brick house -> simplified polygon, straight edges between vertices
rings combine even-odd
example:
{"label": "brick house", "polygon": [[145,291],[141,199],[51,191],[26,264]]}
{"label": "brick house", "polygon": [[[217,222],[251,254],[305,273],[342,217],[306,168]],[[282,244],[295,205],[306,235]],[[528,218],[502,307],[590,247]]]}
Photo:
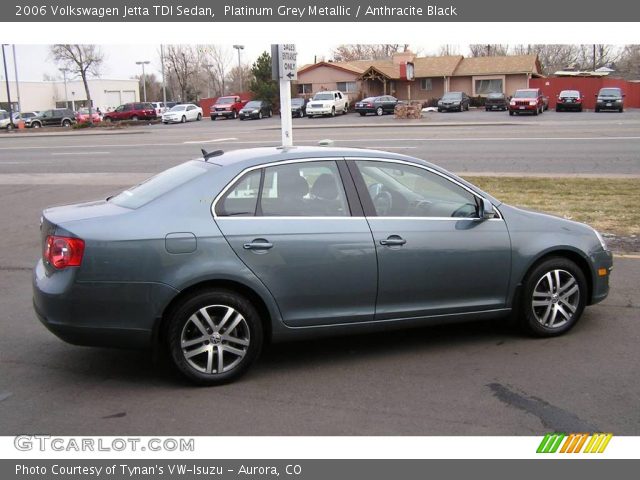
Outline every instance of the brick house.
{"label": "brick house", "polygon": [[[528,88],[530,79],[542,76],[540,63],[536,55],[466,58],[462,56],[417,57],[411,51],[395,54],[390,60],[363,60],[348,62],[321,62],[304,66],[298,70],[298,95],[308,97],[321,90],[339,90],[350,95],[352,100],[370,96],[389,94],[403,100],[419,100],[426,101],[440,97],[448,91],[463,91],[470,96],[483,96],[492,92],[501,92],[510,95],[518,88]],[[413,69],[413,79],[407,77],[407,71]]]}

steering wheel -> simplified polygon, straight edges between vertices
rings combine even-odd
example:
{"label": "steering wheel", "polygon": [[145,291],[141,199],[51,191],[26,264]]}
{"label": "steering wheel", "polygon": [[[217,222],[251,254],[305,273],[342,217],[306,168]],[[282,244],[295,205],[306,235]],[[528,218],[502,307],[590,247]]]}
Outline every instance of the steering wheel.
{"label": "steering wheel", "polygon": [[472,218],[477,216],[477,205],[469,203],[465,203],[454,211],[451,216],[454,217],[468,218]]}
{"label": "steering wheel", "polygon": [[377,215],[382,216],[389,215],[392,207],[393,201],[391,193],[385,190],[380,192],[374,197],[373,201],[374,205]]}

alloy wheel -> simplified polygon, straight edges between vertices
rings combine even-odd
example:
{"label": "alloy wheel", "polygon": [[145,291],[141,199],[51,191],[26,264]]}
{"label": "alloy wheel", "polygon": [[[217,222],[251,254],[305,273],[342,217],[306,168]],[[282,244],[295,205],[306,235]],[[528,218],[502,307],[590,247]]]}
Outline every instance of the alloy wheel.
{"label": "alloy wheel", "polygon": [[537,321],[543,326],[550,329],[562,328],[566,323],[571,321],[578,308],[580,300],[580,287],[574,276],[568,271],[559,269],[555,269],[546,273],[539,279],[534,288],[532,298],[532,307],[533,313]]}
{"label": "alloy wheel", "polygon": [[188,318],[181,332],[181,345],[182,353],[187,363],[193,368],[199,372],[207,374],[217,374],[229,372],[239,364],[247,354],[251,340],[249,327],[243,315],[231,306],[221,305],[211,305],[200,308]]}

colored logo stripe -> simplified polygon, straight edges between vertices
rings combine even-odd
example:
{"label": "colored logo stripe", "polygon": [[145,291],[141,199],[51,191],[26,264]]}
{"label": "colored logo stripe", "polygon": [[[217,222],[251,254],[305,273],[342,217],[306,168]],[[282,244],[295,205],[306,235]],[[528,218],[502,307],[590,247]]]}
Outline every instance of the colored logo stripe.
{"label": "colored logo stripe", "polygon": [[596,433],[592,434],[586,433],[573,433],[569,434],[557,433],[550,433],[545,435],[536,451],[538,453],[603,453],[612,438],[613,434],[609,433]]}

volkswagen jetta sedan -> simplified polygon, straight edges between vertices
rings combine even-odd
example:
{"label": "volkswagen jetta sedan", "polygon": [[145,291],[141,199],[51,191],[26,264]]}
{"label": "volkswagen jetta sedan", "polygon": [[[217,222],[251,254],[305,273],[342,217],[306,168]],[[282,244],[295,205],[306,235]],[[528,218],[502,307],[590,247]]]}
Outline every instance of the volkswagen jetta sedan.
{"label": "volkswagen jetta sedan", "polygon": [[455,175],[420,159],[374,150],[313,147],[244,149],[227,153],[216,151],[175,167],[106,200],[45,209],[40,220],[43,254],[33,271],[34,309],[44,325],[60,338],[73,344],[121,347],[154,347],[166,351],[179,371],[195,383],[211,385],[232,381],[247,370],[267,342],[479,319],[514,317],[533,335],[549,337],[565,333],[575,325],[586,306],[602,301],[608,294],[612,256],[599,233],[587,225],[506,205]]}

